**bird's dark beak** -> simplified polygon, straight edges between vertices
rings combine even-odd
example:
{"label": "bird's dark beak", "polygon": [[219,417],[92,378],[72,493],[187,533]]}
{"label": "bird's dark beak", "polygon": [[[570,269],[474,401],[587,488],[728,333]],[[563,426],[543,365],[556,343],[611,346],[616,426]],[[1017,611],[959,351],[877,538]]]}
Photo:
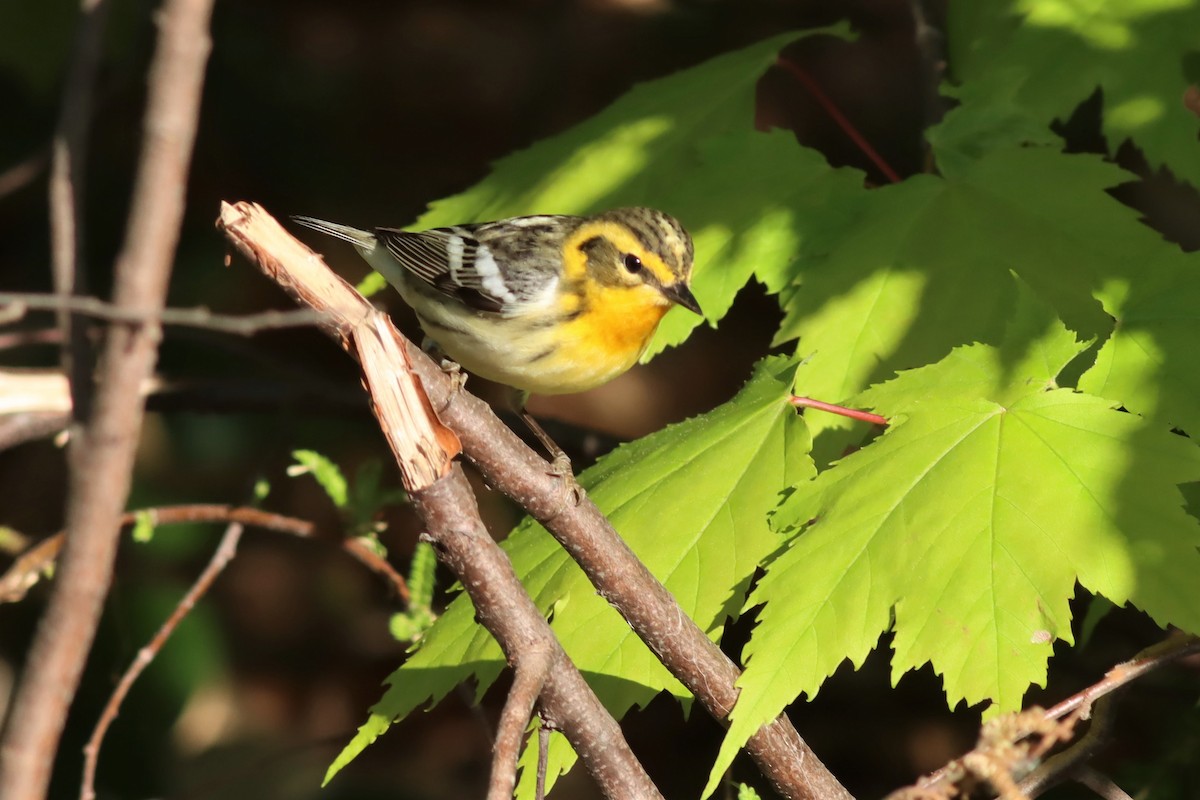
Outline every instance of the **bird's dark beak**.
{"label": "bird's dark beak", "polygon": [[698,302],[687,285],[681,281],[672,285],[663,288],[663,293],[666,297],[682,307],[702,316],[704,316]]}

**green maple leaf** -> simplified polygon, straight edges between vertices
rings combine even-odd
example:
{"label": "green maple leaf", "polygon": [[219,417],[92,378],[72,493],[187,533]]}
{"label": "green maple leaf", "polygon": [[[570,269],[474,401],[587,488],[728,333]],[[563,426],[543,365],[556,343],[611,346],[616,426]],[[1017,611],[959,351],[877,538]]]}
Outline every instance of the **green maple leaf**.
{"label": "green maple leaf", "polygon": [[[940,176],[916,176],[899,184],[861,192],[853,206],[815,217],[812,230],[801,242],[797,261],[784,272],[766,276],[769,286],[784,287],[780,298],[786,313],[775,343],[799,337],[798,350],[806,358],[798,376],[797,393],[839,403],[898,370],[940,359],[955,346],[975,341],[999,341],[1012,312],[1014,297],[1013,270],[1050,303],[1071,328],[1088,339],[1108,332],[1112,322],[1092,295],[1114,276],[1130,277],[1140,263],[1169,247],[1128,208],[1114,201],[1104,190],[1127,180],[1130,175],[1094,156],[1064,154],[1050,148],[1006,148],[993,151]],[[825,417],[809,419],[815,436],[825,427],[850,424]]]}
{"label": "green maple leaf", "polygon": [[[654,206],[679,217],[697,242],[693,289],[710,323],[722,318],[755,268],[772,268],[793,258],[795,248],[791,220],[820,205],[827,192],[858,184],[862,176],[849,170],[833,171],[817,152],[799,148],[790,132],[760,133],[753,128],[756,84],[784,46],[806,35],[844,35],[844,26],[823,31],[784,34],[667,77],[639,85],[598,114],[571,129],[497,161],[488,177],[463,193],[437,201],[411,226],[414,230],[536,213],[587,214],[624,205]],[[703,320],[683,309],[670,311],[645,357],[681,341]],[[382,287],[381,277],[365,287],[368,292]]]}
{"label": "green maple leaf", "polygon": [[1051,121],[1068,118],[1078,105],[1099,89],[1103,94],[1102,129],[1112,153],[1128,139],[1142,150],[1153,167],[1167,167],[1194,186],[1200,186],[1200,120],[1184,106],[1183,95],[1197,77],[1188,73],[1199,47],[1196,31],[1200,29],[1200,4],[1192,0],[1122,0],[1118,2],[1070,2],[1066,0],[979,0],[950,6],[947,24],[948,58],[954,80],[961,85],[952,93],[962,104],[931,137],[947,156],[979,151],[981,131],[986,143],[1043,141]]}
{"label": "green maple leaf", "polygon": [[[617,449],[579,477],[581,484],[644,564],[668,587],[685,612],[716,640],[726,619],[738,612],[757,566],[779,543],[766,521],[782,489],[813,476],[805,425],[788,403],[796,363],[775,357],[761,363],[747,386],[733,399],[713,411]],[[528,592],[549,616],[558,639],[610,711],[618,717],[665,689],[685,700],[688,695],[587,580],[579,568],[539,525],[527,520],[503,543]],[[391,688],[372,709],[370,718],[330,768],[329,778],[396,720],[473,676],[481,694],[504,667],[503,655],[489,633],[474,622],[470,600],[464,595],[452,603],[408,661],[388,679]],[[558,764],[574,760],[557,753]]]}
{"label": "green maple leaf", "polygon": [[[717,321],[728,311],[737,292],[755,275],[765,283],[790,270],[799,249],[808,238],[819,234],[819,225],[852,204],[862,191],[862,173],[848,169],[832,169],[818,152],[798,146],[791,131],[757,132],[749,131],[708,139],[698,149],[694,175],[672,182],[661,204],[674,209],[693,231],[696,253],[694,289],[708,320]],[[702,321],[694,314],[675,309],[665,319],[643,360],[669,346],[679,343]]]}
{"label": "green maple leaf", "polygon": [[1079,388],[1118,401],[1129,410],[1187,431],[1194,436],[1200,433],[1200,351],[1195,344],[1200,340],[1200,262],[1195,254],[1185,255],[1176,251],[1140,265],[1136,279],[1114,279],[1097,294],[1107,312],[1117,319],[1115,329],[1098,354],[1094,365],[1080,377]]}
{"label": "green maple leaf", "polygon": [[1200,632],[1200,604],[1195,602],[1195,576],[1200,573],[1200,524],[1185,513],[1178,484],[1200,478],[1200,448],[1135,415],[1116,411],[1108,400],[1055,387],[1055,375],[1084,348],[1070,331],[1037,308],[1033,293],[1020,289],[1018,309],[1000,347],[979,344],[958,348],[939,363],[904,373],[857,398],[893,421],[885,436],[795,489],[774,517],[782,531],[802,530],[768,569],[747,604],[763,606],[748,646],[739,700],[713,775],[719,776],[748,736],[803,692],[812,695],[845,658],[859,666],[894,619],[893,681],[928,662],[942,676],[950,703],[991,700],[997,710],[1015,709],[1030,683],[1042,683],[1054,639],[1072,640],[1069,605],[1076,582],[1119,605],[1130,602],[1162,623]]}

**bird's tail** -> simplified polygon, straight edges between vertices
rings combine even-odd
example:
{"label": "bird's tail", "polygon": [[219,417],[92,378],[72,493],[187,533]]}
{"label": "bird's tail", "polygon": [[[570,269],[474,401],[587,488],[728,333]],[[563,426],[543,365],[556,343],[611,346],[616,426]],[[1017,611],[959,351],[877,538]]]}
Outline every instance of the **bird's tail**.
{"label": "bird's tail", "polygon": [[376,238],[373,233],[348,226],[306,216],[294,215],[290,218],[298,224],[347,242],[362,250],[367,251],[373,250],[376,245]]}

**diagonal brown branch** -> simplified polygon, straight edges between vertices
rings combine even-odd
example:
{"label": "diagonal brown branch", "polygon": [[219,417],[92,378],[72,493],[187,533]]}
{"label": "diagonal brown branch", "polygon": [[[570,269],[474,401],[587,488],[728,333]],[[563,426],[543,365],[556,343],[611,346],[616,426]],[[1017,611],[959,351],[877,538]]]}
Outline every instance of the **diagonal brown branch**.
{"label": "diagonal brown branch", "polygon": [[[58,579],[35,634],[0,743],[0,796],[8,800],[41,800],[45,795],[67,712],[93,639],[111,576],[121,514],[129,492],[131,471],[143,412],[140,384],[151,374],[157,355],[157,325],[113,326],[107,332],[94,407],[71,444],[67,535]],[[123,308],[156,310],[162,308],[183,212],[184,185],[193,147],[205,65],[210,47],[208,32],[213,0],[167,0],[159,16],[160,34],[151,68],[143,144],[125,241],[116,263],[114,303]]]}
{"label": "diagonal brown branch", "polygon": [[630,750],[616,721],[611,717],[562,648],[541,613],[521,585],[506,554],[494,543],[478,516],[478,508],[461,468],[456,463],[449,475],[426,488],[412,491],[412,500],[430,527],[430,536],[439,557],[460,578],[475,607],[478,619],[498,640],[510,665],[521,675],[527,656],[537,660],[543,651],[549,653],[550,666],[539,698],[544,715],[565,735],[607,798],[661,799],[661,795]]}
{"label": "diagonal brown branch", "polygon": [[1200,653],[1200,637],[1185,635],[1176,635],[1143,650],[1133,658],[1110,669],[1100,681],[1054,706],[1046,712],[1047,718],[1058,719],[1078,709],[1089,705],[1101,697],[1122,688],[1127,684],[1149,673],[1183,658]]}
{"label": "diagonal brown branch", "polygon": [[0,172],[0,199],[21,190],[37,179],[45,170],[49,162],[49,147],[43,146],[17,163]]}
{"label": "diagonal brown branch", "polygon": [[[564,503],[560,479],[547,473],[546,462],[524,444],[483,402],[460,388],[414,344],[405,341],[408,360],[443,422],[459,436],[465,453],[479,469],[487,483],[508,495],[540,521],[578,562],[602,596],[612,604],[666,666],[693,693],[709,713],[724,724],[736,700],[739,670],[680,608],[671,595],[640,562],[592,502]],[[801,738],[783,714],[757,732],[745,747],[779,793],[788,798],[839,800],[850,796]],[[243,203],[223,206],[221,224],[235,245],[302,302],[308,302],[316,292],[299,286],[301,270],[307,272],[320,260],[288,235],[257,205]],[[326,330],[338,338],[347,334],[334,326]],[[331,277],[318,277],[314,280],[330,282]]]}
{"label": "diagonal brown branch", "polygon": [[450,460],[459,450],[459,439],[438,420],[426,395],[425,366],[445,384],[450,381],[426,356],[401,337],[387,317],[373,307],[257,206],[244,203],[235,206],[223,205],[220,225],[237,247],[299,301],[324,313],[322,327],[359,359],[378,419],[400,466],[403,480],[416,508],[428,525],[428,537],[440,559],[456,573],[476,608],[479,621],[496,637],[511,667],[523,673],[527,654],[549,653],[550,666],[539,698],[544,715],[562,730],[607,797],[656,799],[661,796],[627,746],[617,722],[610,716],[563,650],[546,621],[518,580],[509,561],[484,528],[474,496],[459,466]]}
{"label": "diagonal brown branch", "polygon": [[[120,520],[122,528],[130,526],[145,514],[155,526],[185,523],[237,523],[306,538],[314,537],[314,524],[306,520],[285,516],[250,507],[238,507],[215,504],[193,504],[189,505],[158,507],[125,513]],[[39,542],[20,556],[0,578],[0,603],[19,601],[55,561],[60,553],[64,534],[60,532]],[[349,555],[387,580],[403,603],[408,604],[409,596],[406,580],[391,565],[388,561],[358,539],[346,538],[339,544]]]}
{"label": "diagonal brown branch", "polygon": [[541,693],[553,662],[554,653],[550,648],[525,651],[515,671],[514,679],[500,718],[495,744],[487,800],[508,800],[512,797],[516,784],[516,774],[523,735],[532,715],[537,699]]}
{"label": "diagonal brown branch", "polygon": [[[725,725],[738,696],[736,683],[741,671],[679,606],[669,591],[650,573],[589,498],[576,505],[563,503],[559,480],[546,472],[545,463],[492,414],[486,404],[464,391],[456,391],[431,361],[428,366],[411,356],[444,421],[459,434],[465,453],[479,469],[487,484],[507,494],[536,518],[578,563],[598,591],[628,621],[632,629],[713,717]],[[796,800],[837,800],[851,797],[799,735],[786,716],[782,714],[753,735],[745,747],[779,795]]]}
{"label": "diagonal brown branch", "polygon": [[[1129,683],[1178,660],[1200,652],[1200,636],[1175,635],[1144,650],[1133,658],[1110,669],[1101,680],[1045,711],[1034,709],[1006,716],[1012,718],[1024,716],[1031,721],[1029,728],[1033,730],[1035,722],[1047,731],[1062,731],[1069,735],[1076,721],[1088,718],[1094,704],[1106,700]],[[1077,771],[1083,769],[1102,743],[1109,723],[1110,710],[1106,706],[1097,711],[1097,720],[1084,736],[1068,749],[1048,760],[1019,783],[1019,790],[1023,795],[1036,796],[1053,784],[1075,775]],[[977,749],[924,777],[911,786],[892,793],[888,798],[941,798],[957,796],[958,782],[970,776],[962,767],[963,762],[982,748]],[[1063,719],[1068,723],[1056,729],[1054,723]]]}

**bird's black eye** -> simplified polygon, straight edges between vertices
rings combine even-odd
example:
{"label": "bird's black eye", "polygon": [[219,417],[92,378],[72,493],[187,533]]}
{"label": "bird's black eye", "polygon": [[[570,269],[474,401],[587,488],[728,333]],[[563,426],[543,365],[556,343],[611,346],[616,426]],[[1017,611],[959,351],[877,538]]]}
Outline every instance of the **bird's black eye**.
{"label": "bird's black eye", "polygon": [[640,272],[643,267],[642,261],[635,254],[626,254],[623,259],[623,264],[626,270],[633,274]]}

